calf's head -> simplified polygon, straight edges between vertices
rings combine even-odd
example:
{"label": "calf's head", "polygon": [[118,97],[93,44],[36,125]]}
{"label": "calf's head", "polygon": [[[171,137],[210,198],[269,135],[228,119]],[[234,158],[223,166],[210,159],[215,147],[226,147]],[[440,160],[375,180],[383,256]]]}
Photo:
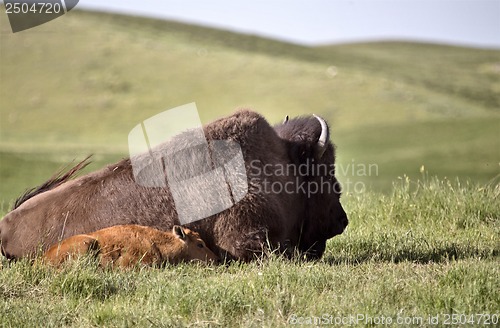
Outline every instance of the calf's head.
{"label": "calf's head", "polygon": [[172,231],[174,235],[182,245],[183,252],[186,261],[193,260],[197,260],[205,262],[215,262],[219,260],[218,256],[213,253],[206,245],[197,232],[191,230],[174,224]]}
{"label": "calf's head", "polygon": [[343,232],[348,223],[347,216],[340,202],[341,188],[339,183],[335,176],[335,146],[329,141],[330,133],[328,125],[321,117],[314,115],[307,117],[300,117],[293,119],[286,118],[283,123],[275,126],[275,130],[279,136],[287,142],[289,158],[293,165],[297,166],[296,181],[301,184],[301,188],[297,188],[302,203],[301,226],[298,249],[312,259],[320,258],[325,250],[326,240]]}

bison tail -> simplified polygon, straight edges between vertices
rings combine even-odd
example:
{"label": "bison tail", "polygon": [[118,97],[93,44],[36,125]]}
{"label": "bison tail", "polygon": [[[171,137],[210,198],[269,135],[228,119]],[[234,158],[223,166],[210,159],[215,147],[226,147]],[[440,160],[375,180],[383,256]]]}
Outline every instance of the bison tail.
{"label": "bison tail", "polygon": [[75,177],[75,175],[89,164],[91,163],[89,160],[92,155],[90,155],[70,169],[67,170],[68,165],[66,166],[56,173],[48,180],[39,186],[29,189],[22,194],[19,198],[17,198],[12,209],[13,210],[19,207],[23,203],[29,199],[39,194],[53,189],[67,181],[68,181]]}

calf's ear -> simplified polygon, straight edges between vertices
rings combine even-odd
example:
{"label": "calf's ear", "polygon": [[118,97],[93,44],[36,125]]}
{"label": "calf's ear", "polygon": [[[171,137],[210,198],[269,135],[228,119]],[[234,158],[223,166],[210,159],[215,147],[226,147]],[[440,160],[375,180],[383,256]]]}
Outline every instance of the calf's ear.
{"label": "calf's ear", "polygon": [[184,240],[186,239],[186,235],[184,230],[183,227],[182,227],[178,225],[174,225],[173,230],[174,235],[178,237],[179,239]]}

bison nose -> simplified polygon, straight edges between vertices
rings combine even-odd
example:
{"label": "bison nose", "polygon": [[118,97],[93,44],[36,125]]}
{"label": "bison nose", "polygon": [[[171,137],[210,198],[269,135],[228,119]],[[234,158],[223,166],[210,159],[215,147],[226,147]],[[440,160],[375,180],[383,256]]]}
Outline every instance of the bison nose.
{"label": "bison nose", "polygon": [[343,228],[347,227],[348,223],[348,219],[347,216],[343,216],[340,218],[340,222],[343,227]]}

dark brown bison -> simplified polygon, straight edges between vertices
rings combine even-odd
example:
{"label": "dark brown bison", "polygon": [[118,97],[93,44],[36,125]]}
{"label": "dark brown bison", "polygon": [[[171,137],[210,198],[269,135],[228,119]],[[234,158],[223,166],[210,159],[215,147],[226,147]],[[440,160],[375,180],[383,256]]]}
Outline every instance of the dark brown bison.
{"label": "dark brown bison", "polygon": [[[324,252],[327,240],[343,232],[348,223],[347,217],[340,203],[340,188],[335,176],[335,148],[329,140],[329,128],[324,120],[316,116],[300,117],[287,120],[273,128],[260,114],[247,110],[240,110],[234,114],[205,125],[203,131],[210,148],[218,139],[240,144],[246,172],[245,195],[235,205],[209,217],[189,223],[187,227],[198,232],[209,248],[223,258],[250,260],[267,248],[276,249],[287,255],[299,253],[313,259],[321,257]],[[87,233],[115,225],[137,224],[167,231],[180,224],[178,215],[169,186],[148,187],[136,183],[131,160],[127,158],[117,163],[72,180],[71,175],[87,164],[83,161],[66,174],[53,178],[40,187],[28,192],[17,201],[14,209],[0,221],[0,237],[2,253],[8,258],[33,257],[36,253],[70,236]],[[146,166],[164,153],[175,154],[191,147],[189,139],[178,136],[152,150],[149,155],[138,158]],[[216,157],[216,152],[200,154],[193,152],[186,157],[185,166],[190,168],[196,162]],[[209,197],[198,201],[203,202],[214,201]]]}
{"label": "dark brown bison", "polygon": [[119,225],[99,230],[92,233],[72,236],[53,246],[43,255],[43,261],[52,265],[59,266],[69,259],[88,254],[95,254],[101,266],[109,266],[126,268],[133,267],[138,264],[149,265],[163,265],[167,263],[175,264],[186,261],[196,260],[206,262],[218,261],[218,257],[210,250],[206,246],[199,234],[189,229],[174,225],[172,231],[162,231],[149,227],[134,225]]}

